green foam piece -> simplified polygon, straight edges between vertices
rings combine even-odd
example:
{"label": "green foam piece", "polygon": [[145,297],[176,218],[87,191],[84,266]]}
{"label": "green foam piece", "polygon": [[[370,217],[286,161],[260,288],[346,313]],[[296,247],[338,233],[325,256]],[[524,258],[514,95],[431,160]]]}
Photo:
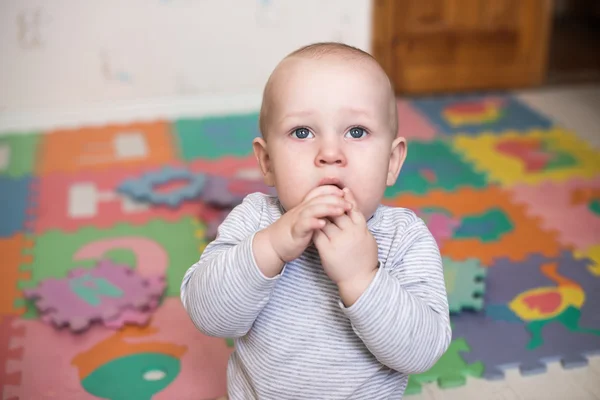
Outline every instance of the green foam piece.
{"label": "green foam piece", "polygon": [[454,238],[460,239],[467,238],[476,238],[484,242],[491,242],[498,241],[504,235],[514,230],[514,225],[505,211],[499,208],[491,208],[482,213],[466,216],[462,218],[461,225],[454,231]]}
{"label": "green foam piece", "polygon": [[[197,226],[191,217],[185,217],[177,222],[168,222],[156,219],[139,226],[124,224],[119,224],[107,229],[99,229],[92,227],[87,227],[75,232],[68,233],[57,230],[52,230],[33,238],[35,245],[29,252],[33,255],[33,263],[20,265],[21,271],[31,271],[31,280],[21,281],[17,284],[20,289],[35,287],[47,278],[64,278],[71,269],[78,267],[93,267],[95,260],[74,261],[73,256],[82,247],[97,240],[122,237],[138,237],[150,239],[163,248],[168,257],[168,265],[166,271],[166,279],[167,283],[166,296],[179,296],[181,280],[189,267],[199,259],[199,253],[200,239],[195,238]],[[135,260],[131,251],[114,249],[104,255],[115,262],[129,265],[135,268]],[[28,318],[34,318],[38,315],[35,307],[32,302],[26,301],[27,310],[23,317]]]}
{"label": "green foam piece", "polygon": [[252,140],[260,135],[258,127],[258,112],[249,114],[244,114],[194,119],[180,119],[175,121],[173,125],[176,136],[178,140],[181,156],[184,160],[189,161],[201,158],[208,159],[216,159],[228,156],[243,157],[252,155]]}
{"label": "green foam piece", "polygon": [[476,310],[477,311],[482,310],[484,305],[483,296],[485,289],[485,284],[484,280],[487,270],[480,265],[479,261],[475,259],[471,259],[463,261],[455,261],[447,257],[443,257],[444,275],[449,304],[450,313],[457,313],[464,309]]}
{"label": "green foam piece", "polygon": [[467,352],[471,350],[463,338],[459,338],[452,341],[447,351],[429,371],[416,375],[411,375],[405,393],[406,395],[417,394],[421,392],[423,383],[437,382],[438,386],[443,389],[464,386],[466,383],[466,376],[481,377],[484,371],[484,367],[483,363],[479,361],[471,364],[467,364],[460,355],[461,352]]}
{"label": "green foam piece", "polygon": [[[409,141],[407,147],[407,156],[395,186],[387,187],[385,193],[385,198],[394,198],[400,194],[408,192],[420,194],[424,194],[433,189],[442,189],[448,191],[452,191],[464,186],[482,188],[487,185],[487,178],[485,174],[479,172],[469,163],[463,160],[462,156],[454,151],[447,142],[440,140],[427,141],[429,142]],[[435,182],[428,181],[426,170],[435,175]]]}
{"label": "green foam piece", "polygon": [[34,170],[36,152],[38,144],[40,140],[40,134],[33,132],[18,134],[8,134],[0,136],[0,158],[8,157],[8,164],[5,166],[0,165],[0,174],[12,177],[17,178],[32,174]]}

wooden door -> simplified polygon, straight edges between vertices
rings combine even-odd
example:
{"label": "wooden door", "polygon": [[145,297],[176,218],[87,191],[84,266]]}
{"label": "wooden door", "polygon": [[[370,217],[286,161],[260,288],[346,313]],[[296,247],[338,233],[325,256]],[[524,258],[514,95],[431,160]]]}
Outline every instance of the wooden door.
{"label": "wooden door", "polygon": [[382,65],[392,80],[397,94],[406,94],[511,88],[519,88],[541,84],[545,75],[551,19],[551,0],[373,0],[373,55]]}

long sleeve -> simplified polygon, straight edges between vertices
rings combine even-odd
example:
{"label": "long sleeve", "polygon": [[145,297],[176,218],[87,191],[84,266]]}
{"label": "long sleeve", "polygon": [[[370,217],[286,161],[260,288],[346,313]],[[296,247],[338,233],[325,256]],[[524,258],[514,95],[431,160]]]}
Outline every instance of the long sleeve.
{"label": "long sleeve", "polygon": [[272,278],[265,277],[257,266],[252,249],[252,244],[255,234],[259,229],[262,207],[261,194],[251,194],[244,199],[242,203],[233,209],[219,228],[217,238],[207,245],[198,262],[191,266],[184,276],[181,287],[181,300],[189,316],[197,328],[206,335],[220,337],[236,338],[246,334],[269,299],[270,294],[279,276]]}
{"label": "long sleeve", "polygon": [[442,262],[438,247],[433,237],[421,219],[407,227],[403,235],[403,242],[396,252],[396,256],[387,261],[385,268],[380,268],[369,286],[358,300],[352,306],[345,308],[341,302],[340,305],[351,322],[354,330],[374,356],[382,363],[390,368],[405,374],[417,374],[429,370],[446,351],[450,343],[452,337]]}

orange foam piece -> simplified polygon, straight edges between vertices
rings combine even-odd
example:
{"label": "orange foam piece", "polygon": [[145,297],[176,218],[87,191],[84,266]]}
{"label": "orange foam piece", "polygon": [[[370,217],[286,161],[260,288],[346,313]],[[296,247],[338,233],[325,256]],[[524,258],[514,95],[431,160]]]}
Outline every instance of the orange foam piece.
{"label": "orange foam piece", "polygon": [[176,156],[176,151],[173,143],[169,124],[163,120],[157,122],[110,125],[58,130],[50,132],[42,137],[40,148],[40,158],[36,170],[40,175],[56,172],[80,172],[84,170],[94,170],[110,168],[120,168],[134,166],[154,166],[174,160]]}
{"label": "orange foam piece", "polygon": [[17,286],[18,281],[29,279],[28,273],[22,272],[18,268],[24,261],[22,253],[25,247],[25,239],[23,234],[18,234],[11,237],[0,239],[0,253],[2,256],[2,279],[0,279],[0,315],[20,315],[24,313],[25,308],[16,308],[14,304],[16,300],[23,297]]}
{"label": "orange foam piece", "polygon": [[451,238],[446,240],[440,249],[441,253],[457,261],[461,261],[471,258],[478,258],[484,266],[489,266],[498,258],[507,258],[514,262],[522,261],[532,254],[538,254],[548,257],[558,256],[560,247],[555,231],[544,231],[540,226],[540,222],[538,218],[528,216],[524,206],[513,202],[510,193],[494,185],[483,189],[477,190],[473,188],[465,187],[454,192],[445,192],[437,189],[421,196],[409,194],[402,195],[391,201],[392,205],[414,209],[426,207],[436,207],[443,208],[452,213],[453,217],[461,218],[486,212],[492,208],[498,208],[505,212],[514,226],[513,231],[502,236],[499,241],[483,242],[476,238]]}

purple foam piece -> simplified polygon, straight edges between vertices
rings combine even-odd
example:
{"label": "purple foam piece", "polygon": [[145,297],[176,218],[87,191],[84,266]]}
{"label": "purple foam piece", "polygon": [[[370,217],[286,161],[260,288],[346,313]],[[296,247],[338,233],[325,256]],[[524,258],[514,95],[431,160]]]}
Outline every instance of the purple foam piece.
{"label": "purple foam piece", "polygon": [[272,195],[276,193],[275,189],[266,185],[261,181],[237,178],[228,178],[212,175],[207,175],[205,183],[199,197],[203,202],[214,207],[231,209],[241,203],[248,194],[256,192],[260,192]]}
{"label": "purple foam piece", "polygon": [[229,189],[229,179],[217,176],[207,176],[203,189],[199,196],[202,201],[212,206],[223,208],[231,208],[241,203],[246,194],[238,194],[232,193]]}
{"label": "purple foam piece", "polygon": [[159,304],[159,299],[157,298],[152,300],[147,310],[140,310],[132,308],[125,308],[116,318],[103,321],[103,325],[108,328],[117,330],[126,325],[134,325],[143,326],[147,325],[151,317]]}
{"label": "purple foam piece", "polygon": [[[54,325],[60,327],[68,325],[72,331],[78,332],[87,329],[92,322],[100,320],[104,321],[115,320],[125,308],[142,309],[149,306],[153,300],[161,296],[165,288],[164,278],[149,279],[141,276],[128,266],[115,264],[109,260],[100,260],[94,268],[78,268],[71,271],[67,278],[58,279],[53,278],[43,281],[37,288],[24,290],[25,297],[37,300],[36,306],[43,314],[44,321],[52,321]],[[94,294],[94,288],[100,287],[104,284],[110,290],[100,291],[98,295]],[[93,288],[86,292],[85,287]],[[78,294],[77,290],[83,291]]]}
{"label": "purple foam piece", "polygon": [[[516,320],[494,320],[499,315],[488,311],[489,315],[465,312],[452,318],[454,338],[465,338],[471,350],[462,354],[466,363],[481,361],[485,364],[484,377],[488,379],[503,379],[505,369],[518,367],[523,375],[529,375],[544,372],[548,361],[560,361],[564,368],[572,368],[588,364],[586,356],[600,354],[600,334],[573,331],[560,322],[554,321],[545,325],[542,330],[543,343],[532,350],[527,348],[532,337],[524,322]],[[540,266],[549,262],[557,262],[559,275],[580,284],[585,293],[585,300],[580,310],[579,328],[600,331],[600,279],[592,274],[587,267],[593,264],[591,260],[583,259],[577,260],[573,258],[570,252],[563,252],[559,257],[551,259],[536,255],[520,263],[513,263],[506,259],[499,260],[488,269],[486,292],[484,296],[486,306],[491,310],[494,304],[505,304],[520,293],[536,287],[556,287],[556,283],[551,280],[540,272]]]}

